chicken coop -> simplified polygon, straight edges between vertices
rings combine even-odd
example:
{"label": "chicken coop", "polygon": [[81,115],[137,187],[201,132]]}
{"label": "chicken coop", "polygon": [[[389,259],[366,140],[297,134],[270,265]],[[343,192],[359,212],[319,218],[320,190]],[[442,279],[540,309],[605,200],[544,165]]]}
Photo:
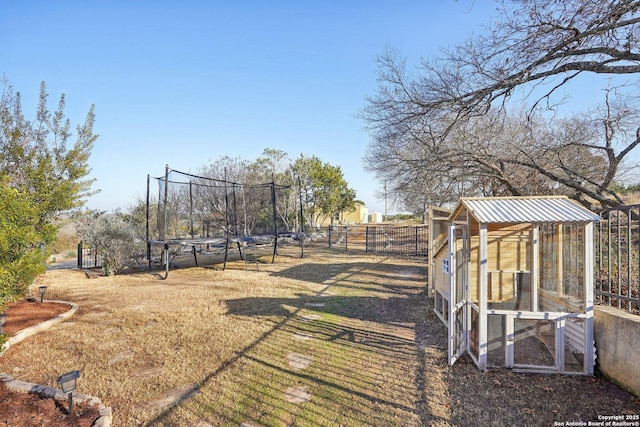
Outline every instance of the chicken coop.
{"label": "chicken coop", "polygon": [[436,313],[448,328],[448,357],[451,366],[466,352],[480,369],[504,367],[519,371],[584,375],[593,375],[595,356],[593,333],[593,236],[594,222],[599,221],[599,216],[564,196],[542,197],[462,198],[447,219],[447,235],[433,248],[431,281]]}

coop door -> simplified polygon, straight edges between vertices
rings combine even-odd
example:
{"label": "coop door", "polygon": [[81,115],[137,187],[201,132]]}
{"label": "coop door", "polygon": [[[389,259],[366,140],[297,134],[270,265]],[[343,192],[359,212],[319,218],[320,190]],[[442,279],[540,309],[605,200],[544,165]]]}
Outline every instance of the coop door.
{"label": "coop door", "polygon": [[458,359],[467,349],[468,333],[468,316],[466,303],[468,298],[467,261],[467,250],[466,227],[458,225],[449,227],[448,245],[449,253],[449,292],[448,347],[448,353],[449,365],[453,365]]}

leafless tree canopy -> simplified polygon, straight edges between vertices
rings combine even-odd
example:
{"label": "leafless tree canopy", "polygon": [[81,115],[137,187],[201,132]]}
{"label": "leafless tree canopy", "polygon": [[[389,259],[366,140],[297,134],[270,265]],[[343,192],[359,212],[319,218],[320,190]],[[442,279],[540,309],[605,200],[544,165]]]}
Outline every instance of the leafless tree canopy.
{"label": "leafless tree canopy", "polygon": [[[364,161],[365,167],[392,185],[397,191],[413,188],[421,198],[435,204],[462,194],[568,194],[586,204],[617,205],[623,201],[609,188],[624,169],[623,159],[640,143],[640,124],[637,99],[625,97],[622,88],[609,86],[593,92],[603,107],[550,120],[544,109],[559,108],[560,88],[586,74],[628,75],[632,83],[640,69],[640,2],[628,0],[503,0],[498,7],[498,18],[487,26],[486,31],[435,57],[423,58],[418,69],[410,71],[398,52],[389,50],[378,57],[378,91],[368,99],[362,115],[372,136]],[[521,103],[515,103],[515,93],[525,100]]]}

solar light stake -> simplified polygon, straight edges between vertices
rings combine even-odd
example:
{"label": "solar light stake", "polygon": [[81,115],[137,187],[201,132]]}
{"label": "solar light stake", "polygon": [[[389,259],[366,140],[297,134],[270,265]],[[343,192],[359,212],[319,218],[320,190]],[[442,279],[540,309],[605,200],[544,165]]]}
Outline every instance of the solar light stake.
{"label": "solar light stake", "polygon": [[44,297],[45,293],[47,289],[47,286],[39,286],[39,289],[40,301],[42,304]]}
{"label": "solar light stake", "polygon": [[60,385],[64,394],[68,393],[68,403],[69,409],[68,414],[71,414],[72,410],[73,400],[72,394],[76,387],[77,378],[80,376],[80,371],[76,370],[63,374],[59,377],[57,381]]}
{"label": "solar light stake", "polygon": [[2,334],[2,327],[6,320],[6,314],[2,313],[0,313],[0,334]]}

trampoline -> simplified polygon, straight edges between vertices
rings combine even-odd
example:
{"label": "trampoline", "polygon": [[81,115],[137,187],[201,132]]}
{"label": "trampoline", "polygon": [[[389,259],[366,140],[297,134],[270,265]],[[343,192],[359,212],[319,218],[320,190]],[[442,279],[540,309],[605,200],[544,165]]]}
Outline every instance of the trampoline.
{"label": "trampoline", "polygon": [[[228,261],[236,259],[246,260],[246,248],[251,248],[254,254],[256,248],[270,248],[271,263],[275,262],[279,245],[292,243],[300,246],[300,256],[304,256],[304,233],[295,231],[287,221],[294,215],[301,214],[300,221],[302,225],[302,210],[291,210],[288,203],[292,190],[291,186],[276,184],[273,180],[268,183],[239,183],[228,180],[225,172],[224,177],[201,176],[170,169],[167,165],[163,176],[153,178],[147,175],[146,222],[147,255],[150,270],[156,262],[162,267],[165,273],[163,278],[167,278],[172,265],[186,265],[188,260],[196,266],[222,264],[225,270]],[[151,200],[151,180],[156,180],[158,187],[157,201]]]}

